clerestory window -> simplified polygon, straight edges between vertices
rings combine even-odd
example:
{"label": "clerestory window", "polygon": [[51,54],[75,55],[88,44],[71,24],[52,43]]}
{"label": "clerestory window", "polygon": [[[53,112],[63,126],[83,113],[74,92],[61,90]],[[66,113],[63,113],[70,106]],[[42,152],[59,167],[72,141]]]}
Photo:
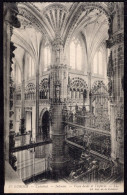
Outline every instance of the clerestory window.
{"label": "clerestory window", "polygon": [[82,70],[82,49],[81,44],[79,40],[80,39],[75,39],[75,38],[71,41],[70,46],[70,66],[73,68],[71,69]]}
{"label": "clerestory window", "polygon": [[93,62],[93,73],[96,74],[103,75],[103,71],[104,67],[103,68],[104,64],[103,59],[103,55],[101,50],[97,51],[94,57]]}

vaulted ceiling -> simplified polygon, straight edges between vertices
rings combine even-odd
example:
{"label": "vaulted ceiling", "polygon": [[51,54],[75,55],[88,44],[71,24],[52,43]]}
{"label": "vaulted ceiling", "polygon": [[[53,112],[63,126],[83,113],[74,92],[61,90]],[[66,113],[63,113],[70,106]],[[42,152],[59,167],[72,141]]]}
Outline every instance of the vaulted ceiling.
{"label": "vaulted ceiling", "polygon": [[42,2],[44,3],[40,2],[34,2],[32,3],[38,10],[43,12],[46,7],[47,9],[47,7],[55,5],[56,7],[56,3],[58,5],[62,5],[66,7],[66,9],[68,9],[69,10],[73,4],[73,2],[58,2],[60,3],[54,2]]}
{"label": "vaulted ceiling", "polygon": [[14,34],[12,40],[19,46],[20,46],[31,54],[29,55],[38,57],[43,41],[48,40],[51,44],[55,38],[59,37],[63,40],[65,49],[68,45],[68,44],[73,36],[79,33],[81,33],[84,39],[86,46],[87,51],[87,55],[91,58],[94,54],[99,45],[107,39],[108,39],[109,20],[112,9],[112,7],[109,3],[99,2],[65,2],[61,3],[57,2],[22,2],[18,3],[18,7],[19,13],[18,17],[21,23],[21,28],[14,30]]}

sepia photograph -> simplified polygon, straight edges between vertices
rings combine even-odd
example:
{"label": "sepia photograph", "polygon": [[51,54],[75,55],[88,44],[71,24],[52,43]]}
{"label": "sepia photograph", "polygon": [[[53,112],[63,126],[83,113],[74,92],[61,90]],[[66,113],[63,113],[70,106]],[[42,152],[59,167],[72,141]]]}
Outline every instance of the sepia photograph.
{"label": "sepia photograph", "polygon": [[4,125],[4,167],[5,179],[4,192],[7,193],[57,193],[94,193],[98,192],[103,193],[111,193],[124,192],[124,2],[40,2],[26,2],[3,2],[3,57]]}

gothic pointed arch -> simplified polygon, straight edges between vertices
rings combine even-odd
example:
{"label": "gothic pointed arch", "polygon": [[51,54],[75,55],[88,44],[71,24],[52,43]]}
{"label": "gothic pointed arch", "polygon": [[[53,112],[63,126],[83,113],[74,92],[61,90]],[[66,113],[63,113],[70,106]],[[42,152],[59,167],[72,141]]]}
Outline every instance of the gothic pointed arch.
{"label": "gothic pointed arch", "polygon": [[25,88],[25,100],[27,100],[32,99],[30,100],[34,99],[35,95],[35,84],[31,83],[29,83]]}
{"label": "gothic pointed arch", "polygon": [[48,108],[44,107],[41,111],[39,117],[39,126],[41,126],[42,118],[42,117],[46,111],[49,111]]}
{"label": "gothic pointed arch", "polygon": [[[93,95],[99,92],[97,91],[102,88],[105,90],[105,93],[108,93],[108,91],[107,87],[102,80],[97,80],[99,81],[95,81],[92,86],[91,93]],[[103,91],[99,91],[102,93],[103,93]]]}
{"label": "gothic pointed arch", "polygon": [[51,35],[52,30],[49,25],[48,27],[46,22],[42,14],[41,15],[40,11],[35,8],[35,6],[29,2],[28,3],[24,2],[22,2],[18,4],[19,13],[19,17],[21,21],[21,25],[25,26],[28,25],[35,27],[38,31],[42,33],[42,35],[50,41],[52,40],[52,33]]}
{"label": "gothic pointed arch", "polygon": [[82,78],[76,77],[75,77],[70,80],[70,84],[68,86],[70,93],[69,91],[70,95],[70,98],[75,99],[75,98],[82,99],[83,98],[84,90],[87,94],[88,87],[86,81],[85,82]]}
{"label": "gothic pointed arch", "polygon": [[[81,2],[78,4],[75,2],[71,8],[71,10],[68,16],[68,18],[69,18],[67,22],[66,27],[63,34],[64,38],[64,43],[66,48],[66,43],[67,45],[70,38],[76,29],[83,29],[86,24],[86,26],[88,25],[97,19],[99,14],[102,14],[106,16],[106,20],[108,25],[109,25],[109,21],[111,13],[111,9],[108,8],[111,7],[113,8],[113,5],[106,4],[101,2],[98,3],[94,2],[86,2],[85,5]],[[88,18],[90,19],[85,19]],[[95,12],[97,13],[94,13]]]}
{"label": "gothic pointed arch", "polygon": [[48,99],[49,97],[49,83],[47,78],[44,78],[40,83],[39,87],[40,99]]}

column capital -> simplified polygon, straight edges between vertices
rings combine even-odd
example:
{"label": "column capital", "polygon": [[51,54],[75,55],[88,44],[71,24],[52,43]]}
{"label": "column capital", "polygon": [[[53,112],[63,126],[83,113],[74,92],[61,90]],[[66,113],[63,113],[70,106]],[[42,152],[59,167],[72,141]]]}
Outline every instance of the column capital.
{"label": "column capital", "polygon": [[119,44],[124,43],[124,31],[121,31],[116,34],[113,34],[110,39],[106,41],[107,47],[108,48],[110,48],[114,46],[115,45]]}

